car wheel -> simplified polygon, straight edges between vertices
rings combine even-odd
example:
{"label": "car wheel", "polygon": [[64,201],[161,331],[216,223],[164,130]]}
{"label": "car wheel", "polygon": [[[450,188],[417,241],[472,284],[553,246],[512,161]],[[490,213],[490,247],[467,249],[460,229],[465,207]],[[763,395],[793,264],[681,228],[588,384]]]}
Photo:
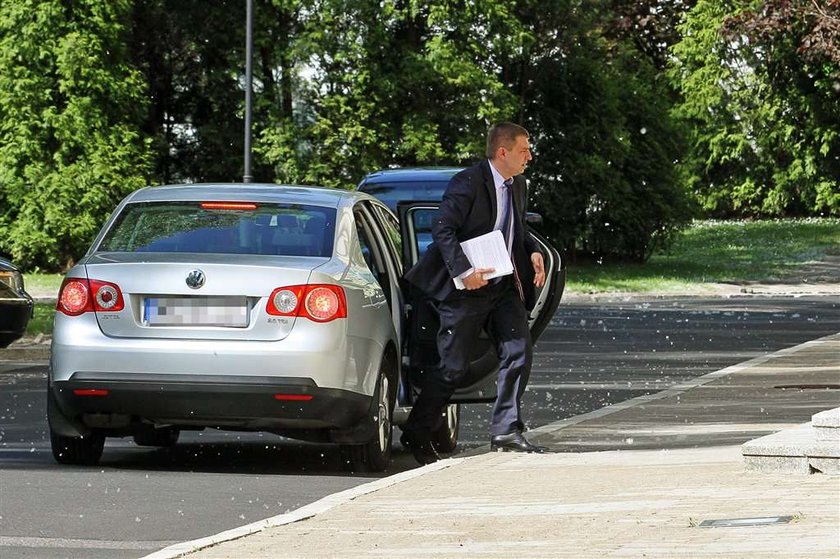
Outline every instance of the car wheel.
{"label": "car wheel", "polygon": [[48,387],[47,415],[52,453],[55,460],[61,464],[84,465],[94,465],[99,462],[104,448],[105,436],[102,431],[90,430],[87,434],[78,436],[63,436],[54,429],[54,425],[62,425],[69,422],[57,408],[51,389]]}
{"label": "car wheel", "polygon": [[144,427],[133,435],[134,443],[140,446],[163,447],[167,448],[174,446],[177,442],[180,434],[180,430],[174,427],[170,427],[156,428],[152,426],[143,426]]}
{"label": "car wheel", "polygon": [[341,452],[342,463],[349,471],[361,471],[380,472],[386,469],[390,461],[393,431],[393,412],[396,396],[396,388],[393,383],[396,376],[396,372],[393,358],[390,354],[384,357],[377,387],[374,397],[375,405],[373,418],[376,422],[376,435],[372,441],[358,445],[341,445]]}
{"label": "car wheel", "polygon": [[450,453],[454,451],[457,445],[460,421],[460,404],[449,404],[444,411],[444,420],[440,427],[432,432],[432,444],[438,452],[446,453]]}
{"label": "car wheel", "polygon": [[77,437],[65,436],[60,435],[50,430],[50,438],[53,457],[59,463],[77,465],[96,465],[99,461],[103,452],[105,437],[103,433],[98,431],[92,431],[86,435]]}

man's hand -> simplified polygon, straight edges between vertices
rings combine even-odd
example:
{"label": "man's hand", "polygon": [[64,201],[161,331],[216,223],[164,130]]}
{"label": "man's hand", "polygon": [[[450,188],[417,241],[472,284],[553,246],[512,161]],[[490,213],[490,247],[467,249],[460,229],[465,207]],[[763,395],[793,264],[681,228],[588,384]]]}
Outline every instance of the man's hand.
{"label": "man's hand", "polygon": [[484,279],[483,275],[486,273],[490,273],[494,272],[494,268],[486,268],[482,269],[477,269],[470,275],[464,278],[463,281],[466,290],[473,290],[478,289],[487,285],[488,281]]}
{"label": "man's hand", "polygon": [[531,253],[531,261],[535,272],[534,283],[535,287],[542,287],[545,283],[545,274],[544,263],[542,254],[538,252]]}

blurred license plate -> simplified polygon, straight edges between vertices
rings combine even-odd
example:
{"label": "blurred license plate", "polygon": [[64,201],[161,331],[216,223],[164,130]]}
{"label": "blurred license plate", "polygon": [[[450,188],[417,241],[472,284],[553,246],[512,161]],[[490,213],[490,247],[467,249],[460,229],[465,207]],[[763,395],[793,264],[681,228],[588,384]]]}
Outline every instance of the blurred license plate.
{"label": "blurred license plate", "polygon": [[227,296],[217,297],[148,297],[144,299],[144,324],[151,326],[207,326],[248,327],[247,301],[245,297]]}

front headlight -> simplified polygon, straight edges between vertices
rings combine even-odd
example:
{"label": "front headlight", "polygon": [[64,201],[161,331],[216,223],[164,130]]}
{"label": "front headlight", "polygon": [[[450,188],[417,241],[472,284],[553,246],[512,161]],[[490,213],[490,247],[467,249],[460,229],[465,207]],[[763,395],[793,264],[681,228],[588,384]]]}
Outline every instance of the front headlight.
{"label": "front headlight", "polygon": [[19,271],[0,271],[0,282],[4,283],[10,287],[15,291],[20,292],[24,291],[24,283],[22,275]]}

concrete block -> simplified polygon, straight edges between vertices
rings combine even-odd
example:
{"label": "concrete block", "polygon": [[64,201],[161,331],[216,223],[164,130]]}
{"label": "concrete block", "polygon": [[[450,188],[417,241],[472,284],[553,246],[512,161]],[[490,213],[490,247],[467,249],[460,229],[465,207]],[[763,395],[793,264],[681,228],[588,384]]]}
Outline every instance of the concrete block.
{"label": "concrete block", "polygon": [[833,441],[840,445],[840,429],[836,428],[815,428],[816,436],[817,441]]}
{"label": "concrete block", "polygon": [[742,455],[773,456],[805,456],[805,447],[814,443],[816,439],[810,424],[804,424],[797,427],[785,430],[749,441],[742,445]]}
{"label": "concrete block", "polygon": [[790,456],[744,455],[745,460],[746,470],[755,472],[768,473],[787,473],[802,474],[806,475],[811,473],[811,466],[806,456]]}
{"label": "concrete block", "polygon": [[840,461],[836,458],[825,458],[809,457],[808,459],[809,465],[812,469],[824,474],[831,475],[840,476]]}
{"label": "concrete block", "polygon": [[770,473],[793,473],[808,474],[816,471],[831,474],[840,473],[840,442],[833,440],[821,440],[819,431],[837,431],[832,428],[815,429],[810,423],[752,440],[742,445],[741,450],[748,470]]}
{"label": "concrete block", "polygon": [[840,443],[832,441],[823,441],[816,439],[816,433],[812,442],[804,447],[804,454],[808,456],[814,457],[840,459]]}
{"label": "concrete block", "polygon": [[812,415],[812,425],[816,428],[831,428],[840,429],[840,407],[828,410]]}

